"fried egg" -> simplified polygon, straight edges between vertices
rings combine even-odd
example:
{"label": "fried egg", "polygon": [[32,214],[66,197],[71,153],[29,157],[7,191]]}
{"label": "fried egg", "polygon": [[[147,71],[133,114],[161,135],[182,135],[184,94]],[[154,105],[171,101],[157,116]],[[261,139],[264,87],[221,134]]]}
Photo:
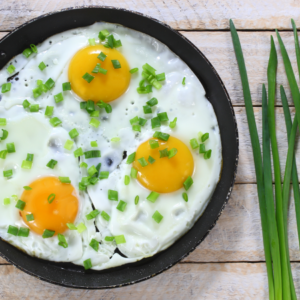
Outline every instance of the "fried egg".
{"label": "fried egg", "polygon": [[[0,178],[0,237],[31,255],[54,261],[66,261],[98,270],[115,267],[151,256],[167,248],[191,228],[204,211],[219,181],[222,163],[222,149],[218,123],[213,109],[199,80],[186,64],[162,43],[149,36],[122,26],[101,22],[88,27],[74,29],[52,36],[36,47],[37,51],[27,58],[22,54],[16,56],[0,72],[0,83],[4,89],[7,82],[11,83],[10,90],[1,94],[0,109],[0,119],[6,119],[6,126],[0,127],[8,132],[7,138],[0,143],[0,151],[5,150],[6,144],[14,143],[15,150],[0,159],[0,168],[3,172],[12,171],[12,175]],[[28,163],[27,154],[34,154],[32,163]],[[14,65],[11,78],[6,69]],[[51,160],[57,161],[53,169],[48,165]],[[25,227],[29,235],[18,234]],[[162,74],[162,81],[158,81],[156,74]]]}

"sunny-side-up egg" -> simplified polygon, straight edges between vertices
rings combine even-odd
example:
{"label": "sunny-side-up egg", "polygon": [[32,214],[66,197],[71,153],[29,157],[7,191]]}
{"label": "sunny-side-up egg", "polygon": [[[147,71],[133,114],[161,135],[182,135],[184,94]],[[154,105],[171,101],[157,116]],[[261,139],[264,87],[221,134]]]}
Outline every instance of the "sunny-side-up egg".
{"label": "sunny-side-up egg", "polygon": [[[5,172],[13,169],[13,176],[1,178],[0,185],[5,187],[0,193],[3,200],[3,218],[0,222],[0,233],[1,237],[32,255],[56,261],[68,261],[98,270],[109,268],[136,261],[165,249],[191,228],[204,211],[219,180],[222,162],[220,134],[216,117],[200,82],[188,66],[162,43],[149,36],[122,26],[101,22],[88,27],[71,30],[53,36],[12,59],[0,72],[0,83],[2,87],[2,98],[0,102],[0,119],[6,119],[7,138],[2,144],[14,142],[17,151],[0,158],[0,167]],[[9,233],[9,225],[30,230],[28,238]],[[22,160],[26,160],[27,153],[35,154],[31,170],[22,168]],[[51,238],[43,238],[45,228],[56,233]],[[23,210],[17,208],[14,198],[27,204]],[[51,158],[57,162],[53,169],[46,166]],[[72,183],[60,181],[59,177],[68,177]],[[28,222],[27,215],[37,216]]]}

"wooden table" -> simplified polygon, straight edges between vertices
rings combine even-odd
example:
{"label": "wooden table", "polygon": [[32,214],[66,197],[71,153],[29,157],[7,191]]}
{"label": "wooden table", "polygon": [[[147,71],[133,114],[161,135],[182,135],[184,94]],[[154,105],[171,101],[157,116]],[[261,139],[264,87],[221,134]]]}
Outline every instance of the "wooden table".
{"label": "wooden table", "polygon": [[[163,1],[145,0],[76,1],[66,0],[31,0],[5,1],[1,0],[0,5],[0,38],[26,21],[48,12],[78,5],[109,5],[135,10],[158,19],[178,30],[195,44],[206,56],[214,66],[225,84],[232,100],[238,124],[240,143],[240,157],[237,177],[232,196],[218,222],[209,235],[195,251],[180,263],[164,273],[144,282],[123,288],[108,290],[78,290],[55,286],[38,280],[22,272],[0,258],[0,299],[120,299],[140,300],[141,299],[268,299],[268,292],[266,270],[265,266],[254,168],[240,80],[228,25],[231,17],[234,21],[239,33],[244,52],[259,131],[261,134],[261,83],[266,83],[266,72],[268,59],[270,35],[274,36],[278,50],[278,44],[274,32],[275,27],[280,30],[298,78],[291,28],[290,18],[294,18],[300,27],[300,2],[295,0],[280,1],[276,0],[167,0]],[[300,256],[293,202],[290,209],[289,224],[290,252],[297,293],[300,298]],[[277,131],[282,169],[285,163],[285,154],[287,150],[287,143],[283,113],[278,92],[276,109]],[[287,88],[289,100],[291,98],[280,52],[278,52],[279,64],[277,82]],[[300,159],[297,166],[300,170]]]}

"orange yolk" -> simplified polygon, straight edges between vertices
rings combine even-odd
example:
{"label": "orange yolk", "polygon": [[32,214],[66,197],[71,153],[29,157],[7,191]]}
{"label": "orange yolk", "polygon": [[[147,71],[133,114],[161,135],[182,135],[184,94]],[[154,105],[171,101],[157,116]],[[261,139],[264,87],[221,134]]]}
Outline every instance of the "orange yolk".
{"label": "orange yolk", "polygon": [[[141,144],[136,151],[135,161],[133,163],[133,167],[138,170],[138,174],[137,178],[142,185],[149,190],[161,193],[167,193],[175,191],[183,187],[184,182],[188,176],[192,176],[194,169],[194,162],[193,157],[188,147],[183,142],[176,138],[170,136],[168,141],[157,140],[160,147],[153,149],[150,148],[149,140]],[[160,154],[159,150],[162,150],[166,148],[170,150],[175,147],[178,151],[176,155],[170,159],[167,157],[160,158]],[[148,166],[142,167],[141,165],[137,160],[143,157],[148,161],[148,159],[149,155],[156,160],[152,165],[148,162]],[[155,138],[151,138],[152,140],[156,140]]]}
{"label": "orange yolk", "polygon": [[[82,99],[86,101],[91,99],[95,102],[102,100],[105,102],[109,102],[116,99],[126,92],[130,82],[129,66],[126,59],[118,50],[104,47],[103,45],[97,45],[93,46],[89,46],[78,51],[73,57],[70,63],[68,71],[69,82],[71,83],[72,90]],[[102,68],[108,70],[105,75],[101,73],[92,73],[92,72],[98,62]],[[87,72],[95,78],[89,83],[81,77]],[[121,68],[115,69],[111,60],[117,60],[121,63]],[[107,56],[103,62],[97,57],[100,53],[102,52]]]}
{"label": "orange yolk", "polygon": [[[60,182],[58,178],[54,177],[44,177],[34,181],[29,186],[33,189],[24,191],[21,197],[22,201],[26,202],[25,208],[21,213],[22,218],[32,231],[38,234],[42,235],[45,229],[56,231],[55,234],[62,233],[68,228],[65,224],[70,223],[74,223],[77,215],[79,202],[76,196],[76,192],[74,188],[71,184],[65,184]],[[34,217],[34,221],[27,222],[26,217],[27,214],[33,214]],[[50,194],[55,194],[55,198],[53,202],[49,204],[48,199]]]}

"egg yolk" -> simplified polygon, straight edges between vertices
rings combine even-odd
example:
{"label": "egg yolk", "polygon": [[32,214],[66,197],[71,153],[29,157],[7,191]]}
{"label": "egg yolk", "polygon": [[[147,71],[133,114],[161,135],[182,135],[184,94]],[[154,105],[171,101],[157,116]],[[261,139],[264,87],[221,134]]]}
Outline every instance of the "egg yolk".
{"label": "egg yolk", "polygon": [[[194,162],[193,157],[188,147],[180,140],[174,137],[170,136],[168,141],[163,141],[152,138],[150,139],[158,141],[160,147],[153,149],[150,148],[149,140],[141,144],[136,151],[135,161],[133,163],[133,167],[138,170],[137,180],[147,189],[160,193],[167,193],[175,191],[183,187],[183,184],[186,179],[193,174],[194,168]],[[177,149],[177,154],[171,158],[165,157],[160,158],[160,154],[159,150],[162,150],[166,148],[170,151],[173,147]],[[143,157],[148,161],[149,156],[155,159],[155,162],[144,167],[137,160]]]}
{"label": "egg yolk", "polygon": [[[74,223],[77,215],[79,202],[76,196],[75,188],[70,184],[61,183],[57,177],[43,177],[36,180],[29,185],[33,189],[24,191],[20,199],[26,203],[24,210],[21,213],[22,218],[32,231],[38,234],[42,235],[45,229],[55,231],[55,234],[62,233],[68,228],[65,224],[70,223]],[[28,222],[25,215],[32,214],[35,220]],[[55,199],[50,203],[48,202],[48,198],[51,194],[55,194]]]}
{"label": "egg yolk", "polygon": [[[116,99],[126,92],[130,82],[130,77],[129,66],[126,59],[118,50],[104,47],[103,45],[96,45],[94,46],[89,46],[78,51],[73,57],[70,63],[68,71],[69,82],[71,83],[72,90],[82,99],[86,101],[91,100],[97,102],[101,100],[105,102],[109,102]],[[107,74],[97,73],[91,73],[99,62],[101,68],[107,70]],[[95,77],[90,83],[89,83],[82,77],[87,73]],[[111,60],[118,60],[122,68],[115,69]],[[102,52],[107,56],[103,62],[97,57]]]}

